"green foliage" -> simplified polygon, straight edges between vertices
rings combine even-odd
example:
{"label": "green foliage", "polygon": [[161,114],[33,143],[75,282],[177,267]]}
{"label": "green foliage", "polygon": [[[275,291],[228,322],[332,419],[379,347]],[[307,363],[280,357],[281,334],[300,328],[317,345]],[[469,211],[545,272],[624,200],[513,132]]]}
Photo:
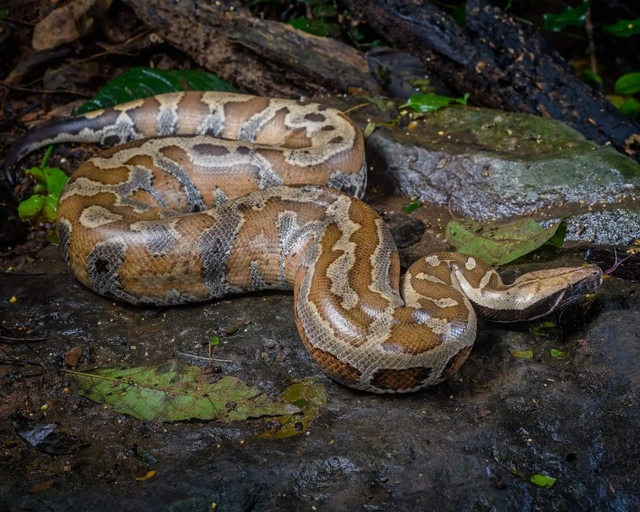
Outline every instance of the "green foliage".
{"label": "green foliage", "polygon": [[556,483],[556,479],[551,477],[539,474],[535,474],[530,477],[530,481],[536,485],[541,487],[550,488]]}
{"label": "green foliage", "polygon": [[562,221],[545,229],[532,219],[526,217],[507,224],[497,225],[490,223],[485,224],[470,220],[462,222],[455,220],[448,223],[445,233],[447,242],[454,247],[458,252],[475,257],[492,265],[503,265],[533,251],[546,244],[558,247],[562,246],[566,232],[566,222]]}
{"label": "green foliage", "polygon": [[288,387],[280,397],[285,401],[300,409],[300,412],[276,418],[273,418],[280,424],[276,428],[262,433],[257,437],[273,439],[282,439],[305,432],[314,421],[319,417],[322,407],[326,404],[327,398],[326,389],[320,384],[310,377],[301,382],[295,383]]}
{"label": "green foliage", "polygon": [[570,357],[568,353],[555,349],[551,348],[550,351],[551,356],[558,359],[569,359]]}
{"label": "green foliage", "polygon": [[7,13],[8,11],[4,9],[0,9],[0,21],[2,20]]}
{"label": "green foliage", "polygon": [[629,98],[624,100],[622,104],[619,106],[619,110],[624,114],[629,117],[633,119],[637,117],[640,112],[640,102],[634,98]]}
{"label": "green foliage", "polygon": [[417,112],[424,113],[432,112],[451,105],[455,103],[460,104],[466,104],[470,94],[466,94],[461,98],[453,98],[430,93],[428,94],[414,94],[408,99],[406,104],[402,105],[401,108],[408,107]]}
{"label": "green foliage", "polygon": [[529,350],[524,350],[520,351],[515,349],[510,349],[509,351],[512,356],[517,358],[524,359],[531,359],[533,356],[533,352]]}
{"label": "green foliage", "polygon": [[639,19],[629,20],[620,20],[613,25],[609,25],[603,26],[603,31],[618,37],[629,37],[636,34],[640,34],[640,17]]}
{"label": "green foliage", "polygon": [[589,70],[584,70],[583,73],[583,77],[584,77],[586,81],[588,81],[596,83],[600,85],[602,85],[603,82],[601,77],[597,74]]}
{"label": "green foliage", "polygon": [[585,1],[580,6],[574,7],[568,7],[560,13],[545,13],[543,17],[543,24],[545,28],[557,32],[569,26],[582,26],[585,22],[587,12],[590,6],[590,1]]}
{"label": "green foliage", "polygon": [[637,73],[629,73],[622,76],[616,81],[614,89],[616,94],[625,95],[629,95],[634,94],[640,90],[640,73],[636,72]]}
{"label": "green foliage", "polygon": [[58,201],[61,193],[68,179],[66,175],[61,169],[54,167],[47,167],[46,164],[54,148],[50,146],[44,156],[40,166],[32,168],[26,171],[25,174],[32,177],[36,180],[36,184],[33,189],[34,194],[20,203],[18,207],[18,215],[23,220],[31,220],[32,222],[53,223],[56,217]]}
{"label": "green foliage", "polygon": [[403,212],[409,214],[416,210],[420,207],[420,202],[417,200],[413,200],[403,206]]}
{"label": "green foliage", "polygon": [[555,330],[556,324],[550,321],[546,321],[538,325],[530,327],[529,331],[535,336],[541,337],[545,337]]}
{"label": "green foliage", "polygon": [[135,67],[115,78],[102,88],[98,92],[94,97],[79,108],[76,113],[80,114],[133,100],[165,93],[189,90],[208,91],[206,90],[236,92],[235,88],[228,83],[213,74],[197,70],[182,70],[170,71],[141,67]]}
{"label": "green foliage", "polygon": [[119,413],[129,415],[143,421],[164,422],[183,421],[191,419],[226,421],[238,421],[265,416],[279,416],[301,413],[300,408],[281,399],[274,399],[251,387],[235,377],[225,377],[211,383],[201,368],[168,363],[160,367],[105,368],[84,372],[68,372],[78,384],[78,394],[91,400],[108,406]]}
{"label": "green foliage", "polygon": [[310,19],[303,16],[289,21],[288,24],[299,30],[315,35],[323,37],[327,37],[331,36],[336,37],[340,35],[341,31],[340,26],[336,23],[329,22],[322,19]]}

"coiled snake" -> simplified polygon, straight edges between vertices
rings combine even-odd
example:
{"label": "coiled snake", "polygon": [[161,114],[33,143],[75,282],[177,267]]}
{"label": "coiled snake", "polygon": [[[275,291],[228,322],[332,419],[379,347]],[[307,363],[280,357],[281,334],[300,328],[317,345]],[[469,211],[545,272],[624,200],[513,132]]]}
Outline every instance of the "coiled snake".
{"label": "coiled snake", "polygon": [[84,163],[71,177],[60,199],[57,227],[63,254],[76,278],[99,294],[134,304],[172,305],[212,299],[230,294],[267,289],[293,289],[296,322],[303,343],[327,375],[353,388],[380,393],[410,392],[436,384],[451,376],[467,358],[476,336],[476,317],[472,304],[483,317],[498,321],[530,319],[549,313],[569,298],[595,288],[602,281],[599,267],[562,268],[526,274],[507,287],[489,265],[457,253],[433,254],[413,263],[400,283],[400,263],[390,232],[376,212],[360,200],[366,183],[363,134],[345,114],[322,105],[217,92],[187,92],[161,95],[42,125],[16,145],[5,161],[5,172],[13,183],[15,162],[31,151],[52,143],[74,141],[123,143]]}

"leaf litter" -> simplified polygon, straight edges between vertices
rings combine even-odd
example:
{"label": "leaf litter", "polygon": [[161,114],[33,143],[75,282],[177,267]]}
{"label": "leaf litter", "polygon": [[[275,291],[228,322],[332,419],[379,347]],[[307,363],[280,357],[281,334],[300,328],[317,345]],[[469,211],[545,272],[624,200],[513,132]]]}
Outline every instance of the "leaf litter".
{"label": "leaf litter", "polygon": [[106,405],[118,413],[126,414],[143,421],[162,422],[173,422],[194,419],[224,422],[244,421],[250,418],[271,417],[278,426],[261,434],[263,438],[280,439],[304,433],[317,418],[326,402],[326,388],[311,378],[293,383],[278,397],[272,397],[234,377],[226,376],[214,382],[208,382],[206,372],[199,367],[183,365],[172,361],[158,367],[104,368],[83,372],[67,371],[78,386],[78,394],[95,402]]}

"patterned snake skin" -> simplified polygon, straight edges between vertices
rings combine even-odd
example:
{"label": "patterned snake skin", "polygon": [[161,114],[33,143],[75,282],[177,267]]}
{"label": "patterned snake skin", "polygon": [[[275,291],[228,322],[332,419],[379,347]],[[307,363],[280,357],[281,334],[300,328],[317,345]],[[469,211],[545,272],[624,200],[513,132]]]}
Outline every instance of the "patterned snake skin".
{"label": "patterned snake skin", "polygon": [[400,282],[400,262],[390,232],[376,212],[360,200],[366,184],[363,134],[343,113],[321,105],[216,92],[187,92],[166,94],[43,125],[26,136],[5,159],[5,171],[11,183],[15,181],[14,164],[27,153],[50,143],[76,141],[124,143],[84,163],[71,177],[60,199],[57,224],[62,251],[74,275],[86,286],[107,297],[135,304],[174,305],[263,289],[293,289],[296,323],[305,346],[328,376],[353,388],[379,393],[412,392],[444,381],[464,363],[476,338],[476,317],[472,304],[483,317],[500,322],[530,319],[549,313],[570,298],[597,288],[603,275],[597,266],[548,270],[526,274],[506,287],[491,266],[454,252],[430,255],[413,264]]}

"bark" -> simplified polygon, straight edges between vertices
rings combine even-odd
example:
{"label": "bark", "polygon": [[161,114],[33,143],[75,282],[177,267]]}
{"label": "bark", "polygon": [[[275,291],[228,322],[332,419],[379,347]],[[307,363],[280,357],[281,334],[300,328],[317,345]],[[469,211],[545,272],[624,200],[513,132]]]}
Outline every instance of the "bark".
{"label": "bark", "polygon": [[294,29],[286,24],[256,18],[237,1],[173,0],[123,0],[136,11],[137,16],[172,44],[191,56],[197,63],[247,91],[270,96],[292,96],[329,91],[348,91],[362,89],[374,94],[380,93],[379,87],[369,72],[365,57],[353,48],[333,39],[317,37]]}
{"label": "bark", "polygon": [[431,73],[439,77],[447,86],[461,94],[469,91],[472,103],[485,107],[540,115],[561,120],[590,139],[602,144],[610,144],[638,161],[640,157],[640,125],[622,114],[604,97],[576,77],[572,67],[555,51],[533,27],[521,24],[497,8],[487,5],[484,0],[468,0],[466,26],[461,28],[446,14],[430,3],[407,0],[345,0],[345,4],[378,32],[382,34],[399,49],[407,51],[423,61]]}

